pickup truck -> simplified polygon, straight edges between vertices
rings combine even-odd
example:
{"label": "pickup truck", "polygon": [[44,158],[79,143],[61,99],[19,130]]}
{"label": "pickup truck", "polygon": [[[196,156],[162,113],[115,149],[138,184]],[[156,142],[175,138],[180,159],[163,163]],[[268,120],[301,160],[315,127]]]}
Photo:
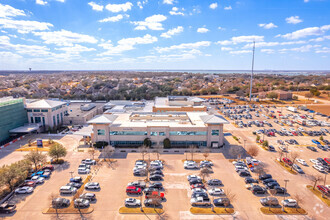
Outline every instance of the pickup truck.
{"label": "pickup truck", "polygon": [[210,200],[202,197],[198,197],[196,198],[192,198],[190,202],[192,206],[210,206],[211,204]]}

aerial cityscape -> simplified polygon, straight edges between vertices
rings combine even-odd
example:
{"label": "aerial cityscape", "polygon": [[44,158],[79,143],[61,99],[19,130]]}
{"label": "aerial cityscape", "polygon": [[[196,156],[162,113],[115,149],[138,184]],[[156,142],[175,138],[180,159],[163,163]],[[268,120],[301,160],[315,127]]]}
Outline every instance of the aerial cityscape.
{"label": "aerial cityscape", "polygon": [[330,34],[330,0],[279,0],[275,1],[253,0],[204,0],[98,0],[94,1],[68,0],[1,0],[0,5],[0,219],[84,219],[181,220],[232,219],[328,220],[330,215],[330,135]]}

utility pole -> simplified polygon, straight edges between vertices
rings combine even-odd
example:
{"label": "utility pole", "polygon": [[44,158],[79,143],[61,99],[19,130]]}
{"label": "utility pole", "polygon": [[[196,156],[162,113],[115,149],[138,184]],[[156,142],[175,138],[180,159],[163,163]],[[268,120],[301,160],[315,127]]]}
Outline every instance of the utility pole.
{"label": "utility pole", "polygon": [[[287,182],[288,182],[290,181],[286,179],[284,180],[285,184],[285,191],[287,191]],[[284,199],[285,201],[286,196],[286,192],[285,192],[283,201]],[[284,213],[284,205],[282,205],[282,210]]]}
{"label": "utility pole", "polygon": [[252,91],[253,77],[254,65],[254,61],[255,47],[255,40],[253,43],[253,50],[252,65],[251,77],[250,81],[251,79],[250,85],[250,89],[249,100],[251,103]]}

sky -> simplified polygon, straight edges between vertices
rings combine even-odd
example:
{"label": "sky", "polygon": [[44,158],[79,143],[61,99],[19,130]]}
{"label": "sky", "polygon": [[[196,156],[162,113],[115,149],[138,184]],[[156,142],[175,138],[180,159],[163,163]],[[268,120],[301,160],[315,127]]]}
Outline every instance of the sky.
{"label": "sky", "polygon": [[154,69],[191,70],[247,70],[251,68],[253,41],[255,41],[255,70],[330,70],[330,0],[195,0],[45,0],[0,0],[0,70],[7,70],[63,70],[133,70],[141,69],[150,70]]}

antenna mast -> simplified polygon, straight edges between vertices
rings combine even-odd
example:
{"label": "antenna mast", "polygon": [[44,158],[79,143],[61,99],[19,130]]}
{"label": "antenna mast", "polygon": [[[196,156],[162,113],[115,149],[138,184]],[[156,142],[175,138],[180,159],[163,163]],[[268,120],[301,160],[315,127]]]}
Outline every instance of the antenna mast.
{"label": "antenna mast", "polygon": [[252,65],[251,77],[250,82],[250,89],[249,100],[251,103],[252,91],[253,77],[254,65],[254,61],[255,47],[255,41],[253,41],[253,50]]}

